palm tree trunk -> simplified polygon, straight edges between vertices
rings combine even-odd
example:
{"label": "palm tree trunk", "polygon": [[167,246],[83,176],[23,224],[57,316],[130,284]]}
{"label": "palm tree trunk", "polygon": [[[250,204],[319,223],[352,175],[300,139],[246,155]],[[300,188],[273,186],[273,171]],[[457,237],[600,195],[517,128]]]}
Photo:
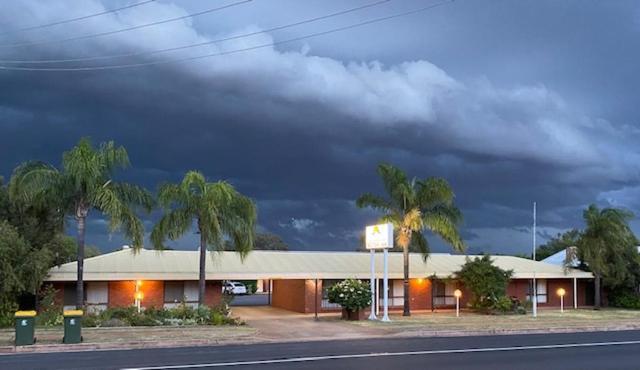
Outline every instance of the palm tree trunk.
{"label": "palm tree trunk", "polygon": [[404,289],[403,316],[410,316],[410,304],[409,281],[409,245],[403,247],[403,252],[404,274],[404,278],[403,285]]}
{"label": "palm tree trunk", "polygon": [[84,305],[84,293],[83,270],[84,259],[85,239],[85,226],[86,216],[84,217],[78,217],[77,220],[77,275],[76,298],[76,309],[82,309]]}
{"label": "palm tree trunk", "polygon": [[597,274],[595,275],[594,284],[594,308],[598,311],[601,307],[601,280],[600,276]]}
{"label": "palm tree trunk", "polygon": [[200,229],[200,248],[199,271],[199,296],[198,300],[199,306],[204,306],[205,302],[205,296],[206,278],[205,274],[206,266],[206,242],[205,237],[202,231]]}

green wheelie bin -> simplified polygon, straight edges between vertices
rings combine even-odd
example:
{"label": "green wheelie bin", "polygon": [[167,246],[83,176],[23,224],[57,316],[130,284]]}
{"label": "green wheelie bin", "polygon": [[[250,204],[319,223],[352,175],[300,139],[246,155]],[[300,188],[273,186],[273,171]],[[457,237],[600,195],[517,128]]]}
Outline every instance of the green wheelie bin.
{"label": "green wheelie bin", "polygon": [[75,343],[79,343],[82,341],[81,328],[81,323],[83,314],[83,310],[67,310],[63,312],[64,320],[64,332],[63,343],[68,344]]}
{"label": "green wheelie bin", "polygon": [[35,325],[35,321],[36,311],[17,311],[14,316],[15,318],[15,346],[29,345],[33,345],[35,341],[34,333]]}

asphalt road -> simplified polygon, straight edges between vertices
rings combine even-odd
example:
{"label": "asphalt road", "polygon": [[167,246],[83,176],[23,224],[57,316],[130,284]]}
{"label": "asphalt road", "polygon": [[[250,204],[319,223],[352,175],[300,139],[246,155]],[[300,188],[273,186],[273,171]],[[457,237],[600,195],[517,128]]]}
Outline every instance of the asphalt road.
{"label": "asphalt road", "polygon": [[640,369],[640,331],[587,333],[439,338],[405,338],[315,342],[158,349],[103,351],[43,354],[0,355],[0,370],[40,369],[140,369],[149,370],[172,369],[257,369],[262,370],[285,369],[439,369],[541,369],[545,370],[632,369]]}

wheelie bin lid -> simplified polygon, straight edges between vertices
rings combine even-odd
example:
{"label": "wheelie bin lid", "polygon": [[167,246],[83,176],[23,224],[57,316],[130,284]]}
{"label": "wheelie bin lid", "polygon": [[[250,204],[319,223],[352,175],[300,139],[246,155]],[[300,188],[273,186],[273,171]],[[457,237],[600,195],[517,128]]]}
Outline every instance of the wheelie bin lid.
{"label": "wheelie bin lid", "polygon": [[83,315],[83,311],[81,310],[66,310],[63,312],[63,316],[67,317],[74,316],[81,316]]}
{"label": "wheelie bin lid", "polygon": [[30,311],[19,311],[15,312],[15,316],[16,318],[35,317],[37,313],[33,310],[28,310]]}

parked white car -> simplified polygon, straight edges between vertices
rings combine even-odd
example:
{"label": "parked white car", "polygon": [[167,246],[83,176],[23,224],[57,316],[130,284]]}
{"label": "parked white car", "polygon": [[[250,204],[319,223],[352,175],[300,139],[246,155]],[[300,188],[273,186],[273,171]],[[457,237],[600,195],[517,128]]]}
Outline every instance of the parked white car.
{"label": "parked white car", "polygon": [[228,281],[223,284],[223,293],[238,295],[246,294],[249,292],[248,291],[245,285],[239,282],[229,281]]}

